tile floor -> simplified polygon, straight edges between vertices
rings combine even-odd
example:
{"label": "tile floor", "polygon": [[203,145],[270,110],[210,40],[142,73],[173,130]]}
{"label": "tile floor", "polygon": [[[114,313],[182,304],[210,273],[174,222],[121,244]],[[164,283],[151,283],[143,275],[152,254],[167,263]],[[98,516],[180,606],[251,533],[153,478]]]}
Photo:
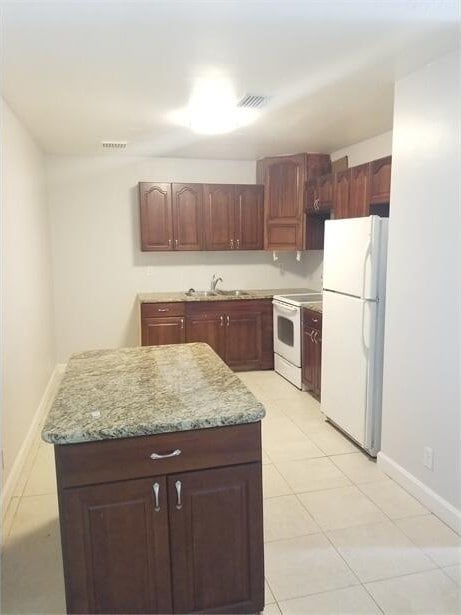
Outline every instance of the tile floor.
{"label": "tile floor", "polygon": [[[344,614],[375,614],[441,613],[449,615],[461,612],[461,538],[388,477],[350,442],[324,421],[317,402],[307,394],[298,391],[273,372],[249,372],[239,376],[266,406],[267,415],[263,422],[263,462],[265,531],[266,603],[265,615]],[[4,541],[2,568],[2,613],[65,613],[53,455],[52,447],[37,441],[6,516],[3,529]]]}

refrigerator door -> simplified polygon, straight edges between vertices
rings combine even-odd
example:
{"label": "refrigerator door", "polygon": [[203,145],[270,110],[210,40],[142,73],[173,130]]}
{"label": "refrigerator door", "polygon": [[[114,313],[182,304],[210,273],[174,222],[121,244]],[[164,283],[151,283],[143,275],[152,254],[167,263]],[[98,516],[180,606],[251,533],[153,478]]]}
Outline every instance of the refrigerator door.
{"label": "refrigerator door", "polygon": [[380,253],[380,240],[382,219],[377,216],[334,220],[325,221],[325,230],[323,280],[323,290],[329,290],[367,299],[376,299],[378,295],[378,284]]}
{"label": "refrigerator door", "polygon": [[373,453],[374,430],[369,422],[373,420],[372,403],[372,384],[377,307],[377,303],[331,292],[325,292],[323,298],[322,357],[322,380],[321,403],[322,410],[329,419],[367,450]]}

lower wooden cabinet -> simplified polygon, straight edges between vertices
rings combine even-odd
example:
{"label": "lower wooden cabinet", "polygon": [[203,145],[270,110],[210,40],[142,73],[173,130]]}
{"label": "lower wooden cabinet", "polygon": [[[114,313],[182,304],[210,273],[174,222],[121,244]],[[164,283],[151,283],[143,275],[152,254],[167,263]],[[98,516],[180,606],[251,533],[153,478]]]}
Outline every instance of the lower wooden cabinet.
{"label": "lower wooden cabinet", "polygon": [[[56,446],[56,456],[67,609],[71,613],[256,613],[264,609],[261,439],[259,423],[126,439],[118,441]],[[188,454],[187,445],[181,456],[164,457],[157,463],[141,456],[147,451],[168,452],[165,448],[172,445],[182,449],[182,442],[192,436],[195,444]],[[75,460],[84,460],[87,452],[92,461],[98,460],[97,472],[81,473]],[[140,477],[149,460],[153,471],[151,475]],[[120,457],[126,461],[120,470],[116,451],[120,441]],[[140,475],[128,480],[112,480],[127,474]],[[80,484],[103,478],[104,482],[86,485]],[[158,467],[161,473],[157,476],[153,467]],[[201,455],[204,446],[208,455]],[[234,441],[246,443],[233,446]]]}
{"label": "lower wooden cabinet", "polygon": [[[265,300],[209,301],[188,303],[154,304],[142,304],[141,309],[141,345],[171,344],[189,342],[206,342],[233,370],[256,370],[273,368],[273,320],[271,299]],[[184,314],[163,316],[158,314],[161,309],[168,310],[167,314]]]}
{"label": "lower wooden cabinet", "polygon": [[304,308],[303,310],[302,341],[302,380],[303,388],[309,391],[320,400],[321,393],[321,338],[322,314],[315,311]]}

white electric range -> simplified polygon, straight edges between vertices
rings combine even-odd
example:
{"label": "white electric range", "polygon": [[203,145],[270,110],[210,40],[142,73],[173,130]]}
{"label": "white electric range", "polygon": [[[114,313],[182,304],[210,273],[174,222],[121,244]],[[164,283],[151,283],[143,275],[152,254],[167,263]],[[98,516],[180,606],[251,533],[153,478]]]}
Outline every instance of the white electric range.
{"label": "white electric range", "polygon": [[314,292],[297,293],[282,295],[274,295],[273,300],[273,326],[274,348],[274,370],[298,388],[302,389],[302,377],[301,358],[302,354],[301,341],[302,337],[301,330],[301,308],[310,303],[315,303],[322,300],[322,294]]}

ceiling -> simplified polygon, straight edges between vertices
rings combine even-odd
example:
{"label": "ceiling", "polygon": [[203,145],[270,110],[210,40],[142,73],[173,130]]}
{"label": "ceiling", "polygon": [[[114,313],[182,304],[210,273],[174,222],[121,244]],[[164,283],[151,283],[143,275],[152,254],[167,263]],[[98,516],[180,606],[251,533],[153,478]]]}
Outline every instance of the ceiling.
{"label": "ceiling", "polygon": [[[227,159],[253,159],[269,155],[307,151],[328,152],[392,129],[393,82],[456,46],[459,28],[459,4],[457,0],[207,0],[43,1],[2,2],[2,65],[4,97],[48,154],[101,154],[101,140],[129,141],[123,154],[110,152],[104,155],[139,155]],[[226,135],[201,137],[172,122],[168,114],[187,104],[195,80],[211,72],[229,78],[239,96],[248,93],[271,97],[256,123]]]}

